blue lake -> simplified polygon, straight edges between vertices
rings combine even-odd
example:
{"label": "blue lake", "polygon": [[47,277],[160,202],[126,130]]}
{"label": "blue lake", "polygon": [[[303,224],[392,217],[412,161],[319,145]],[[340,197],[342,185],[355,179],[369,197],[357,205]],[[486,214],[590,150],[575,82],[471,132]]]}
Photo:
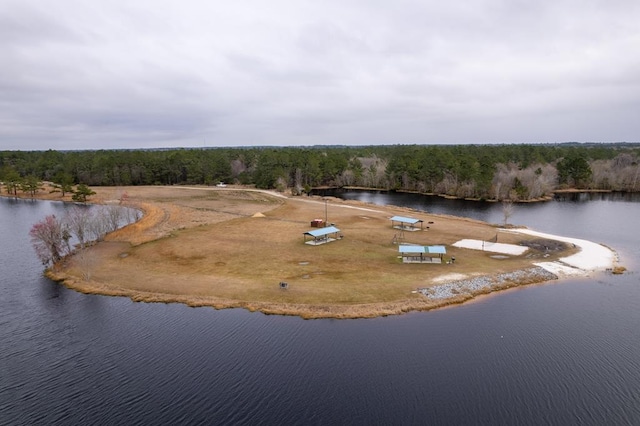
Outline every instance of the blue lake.
{"label": "blue lake", "polygon": [[[640,276],[636,273],[640,249],[640,197],[613,195],[577,195],[542,204],[517,205],[510,220],[537,230],[604,243],[616,249],[630,272],[620,277],[601,272],[589,279],[570,280],[521,288],[485,297],[469,304],[441,310],[365,320],[303,320],[296,317],[269,316],[237,309],[219,311],[178,305],[132,303],[129,299],[85,295],[71,291],[42,277],[42,269],[30,245],[28,234],[31,225],[49,213],[62,214],[66,206],[60,203],[0,199],[0,425],[81,424],[407,424],[569,425],[640,425]],[[345,198],[407,206],[436,213],[462,215],[492,222],[502,222],[501,205],[447,200],[417,195],[355,192],[338,194]]]}

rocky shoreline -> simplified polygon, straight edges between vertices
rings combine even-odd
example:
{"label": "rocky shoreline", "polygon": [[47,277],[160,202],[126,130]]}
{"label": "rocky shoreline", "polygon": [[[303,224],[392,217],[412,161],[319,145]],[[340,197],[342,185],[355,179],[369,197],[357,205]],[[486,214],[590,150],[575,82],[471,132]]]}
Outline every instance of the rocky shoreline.
{"label": "rocky shoreline", "polygon": [[494,276],[490,275],[476,277],[448,282],[443,284],[426,288],[418,288],[418,292],[430,299],[435,300],[441,300],[448,299],[460,296],[470,296],[487,293],[495,289],[528,283],[556,280],[558,276],[541,267],[531,268],[500,274]]}

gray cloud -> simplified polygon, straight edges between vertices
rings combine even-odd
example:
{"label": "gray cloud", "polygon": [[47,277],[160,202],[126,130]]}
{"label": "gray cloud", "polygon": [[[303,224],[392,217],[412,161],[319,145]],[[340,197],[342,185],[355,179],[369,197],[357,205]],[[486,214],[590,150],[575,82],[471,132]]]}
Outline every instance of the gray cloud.
{"label": "gray cloud", "polygon": [[402,0],[393,2],[347,0],[318,2],[284,0],[235,2],[203,1],[91,1],[61,0],[54,2],[0,0],[0,52],[4,60],[0,73],[0,149],[49,149],[196,146],[416,143],[494,143],[640,140],[640,125],[635,117],[640,105],[640,6],[630,0],[580,2],[576,1],[538,2],[491,0],[464,3]]}

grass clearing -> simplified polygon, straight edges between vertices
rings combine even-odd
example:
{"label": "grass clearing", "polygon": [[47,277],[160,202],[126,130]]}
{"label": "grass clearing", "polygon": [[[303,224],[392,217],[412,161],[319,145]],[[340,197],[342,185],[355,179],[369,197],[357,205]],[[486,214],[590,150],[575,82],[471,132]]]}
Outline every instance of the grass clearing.
{"label": "grass clearing", "polygon": [[[430,301],[413,290],[440,284],[439,278],[448,274],[457,274],[466,276],[491,275],[528,268],[537,260],[551,261],[572,253],[569,247],[546,254],[533,243],[524,255],[492,258],[492,253],[452,247],[453,243],[464,238],[488,240],[497,235],[501,243],[520,244],[535,237],[501,232],[494,226],[474,220],[431,214],[393,206],[380,207],[358,202],[308,197],[282,197],[254,190],[230,188],[134,187],[130,188],[96,188],[98,200],[107,200],[118,192],[126,191],[130,205],[140,208],[145,214],[143,219],[108,236],[106,241],[89,248],[99,260],[91,274],[91,281],[83,281],[77,259],[71,259],[65,268],[52,276],[81,291],[128,296],[135,300],[187,303],[192,306],[239,307],[271,313],[298,315],[308,318],[325,317],[367,317],[427,309],[463,300]],[[455,256],[455,264],[403,264],[394,240],[400,236],[389,220],[394,214],[422,219],[430,228],[414,232],[404,232],[404,242],[423,245],[446,245],[445,261]],[[310,230],[310,220],[324,217],[326,208],[329,221],[339,228],[345,238],[315,247],[304,243],[303,233]],[[278,286],[281,280],[290,284],[285,291]]]}

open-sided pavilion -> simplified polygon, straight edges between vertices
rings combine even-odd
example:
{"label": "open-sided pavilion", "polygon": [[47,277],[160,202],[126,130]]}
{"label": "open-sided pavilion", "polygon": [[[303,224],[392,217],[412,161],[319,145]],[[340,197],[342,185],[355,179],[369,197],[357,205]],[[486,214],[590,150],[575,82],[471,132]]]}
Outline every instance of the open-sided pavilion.
{"label": "open-sided pavilion", "polygon": [[[305,244],[316,245],[324,244],[333,241],[340,238],[340,230],[334,226],[326,227],[304,232],[304,240]],[[307,237],[312,237],[308,241]]]}
{"label": "open-sided pavilion", "polygon": [[423,220],[418,219],[414,218],[399,216],[394,216],[390,219],[392,222],[392,227],[396,229],[404,230],[409,231],[415,231],[423,229]]}
{"label": "open-sided pavilion", "polygon": [[446,252],[446,248],[440,245],[434,246],[404,245],[399,245],[398,250],[403,259],[403,263],[443,263],[443,259]]}

